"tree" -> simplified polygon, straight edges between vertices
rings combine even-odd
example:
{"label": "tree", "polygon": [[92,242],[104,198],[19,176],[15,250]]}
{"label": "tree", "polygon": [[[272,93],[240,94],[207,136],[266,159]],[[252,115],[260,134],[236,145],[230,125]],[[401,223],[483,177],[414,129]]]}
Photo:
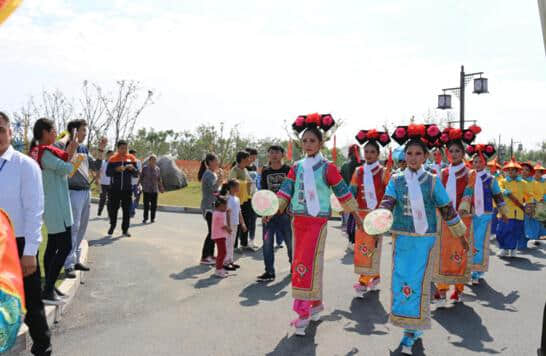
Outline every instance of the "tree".
{"label": "tree", "polygon": [[177,153],[173,149],[177,135],[173,130],[161,131],[156,131],[151,127],[148,131],[146,128],[138,129],[136,136],[135,134],[129,142],[130,148],[135,149],[139,157],[146,157],[152,154],[159,155],[157,156]]}
{"label": "tree", "polygon": [[100,88],[96,84],[88,85],[88,80],[84,80],[82,88],[82,96],[79,100],[81,107],[81,112],[80,116],[87,121],[88,127],[87,146],[90,147],[92,143],[94,143],[101,137],[106,136],[110,125],[110,120],[105,114],[106,109],[99,97]]}
{"label": "tree", "polygon": [[53,91],[43,90],[40,103],[36,104],[33,98],[30,99],[35,121],[40,118],[44,117],[54,121],[58,134],[65,130],[69,121],[75,119],[75,112],[72,99],[67,98],[58,88]]}
{"label": "tree", "polygon": [[105,94],[99,86],[95,86],[97,91],[98,97],[105,109],[109,124],[111,127],[116,143],[120,138],[130,139],[135,127],[138,118],[142,112],[148,105],[153,104],[152,98],[153,92],[149,89],[144,99],[142,99],[142,87],[139,81],[127,80],[121,80],[116,82],[117,86],[115,93]]}

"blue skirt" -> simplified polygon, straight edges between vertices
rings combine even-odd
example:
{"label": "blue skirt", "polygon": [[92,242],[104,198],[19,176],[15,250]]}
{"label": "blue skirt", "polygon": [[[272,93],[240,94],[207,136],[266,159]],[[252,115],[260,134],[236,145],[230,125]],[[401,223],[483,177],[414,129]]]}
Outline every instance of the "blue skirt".
{"label": "blue skirt", "polygon": [[420,236],[411,234],[405,235],[399,235],[393,234],[393,268],[391,286],[392,298],[390,320],[392,324],[403,328],[420,330],[431,328],[430,309],[430,288],[433,266],[433,248],[437,236]]}
{"label": "blue skirt", "polygon": [[484,272],[488,270],[489,258],[489,244],[490,228],[493,215],[491,214],[484,214],[480,216],[474,215],[473,217],[473,221],[474,251],[472,271],[477,271]]}
{"label": "blue skirt", "polygon": [[523,220],[509,219],[507,223],[501,220],[498,221],[497,232],[497,240],[501,249],[514,249],[518,248],[521,249],[526,247],[527,241],[525,237],[524,230],[524,224]]}
{"label": "blue skirt", "polygon": [[525,214],[524,223],[525,237],[528,239],[536,240],[540,238],[542,236],[546,236],[546,229],[543,224],[539,221]]}

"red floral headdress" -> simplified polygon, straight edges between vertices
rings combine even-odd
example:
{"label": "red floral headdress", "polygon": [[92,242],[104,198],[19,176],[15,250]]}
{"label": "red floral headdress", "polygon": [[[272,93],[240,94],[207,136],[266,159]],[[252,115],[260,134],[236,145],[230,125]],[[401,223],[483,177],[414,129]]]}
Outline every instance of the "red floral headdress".
{"label": "red floral headdress", "polygon": [[360,130],[355,137],[359,144],[363,145],[367,142],[376,142],[380,144],[384,147],[391,142],[388,132],[378,131],[375,128],[370,130]]}
{"label": "red floral headdress", "polygon": [[478,125],[473,125],[468,128],[463,130],[455,128],[449,127],[444,129],[440,137],[440,141],[447,146],[450,146],[451,143],[459,142],[461,143],[463,142],[467,144],[471,144],[475,139],[477,134],[481,133],[481,129]]}
{"label": "red floral headdress", "polygon": [[315,113],[307,115],[302,115],[298,116],[292,125],[293,130],[299,135],[301,133],[305,130],[309,128],[315,127],[325,132],[329,130],[335,126],[335,122],[331,114],[322,114]]}
{"label": "red floral headdress", "polygon": [[471,144],[467,146],[465,150],[468,155],[473,159],[476,155],[480,157],[484,164],[487,164],[487,159],[491,158],[492,157],[496,154],[496,150],[492,144]]}
{"label": "red floral headdress", "polygon": [[398,126],[391,137],[400,145],[404,145],[407,141],[411,140],[415,140],[420,141],[430,148],[434,147],[438,147],[438,140],[441,134],[440,130],[437,125],[433,124],[411,124],[407,126]]}

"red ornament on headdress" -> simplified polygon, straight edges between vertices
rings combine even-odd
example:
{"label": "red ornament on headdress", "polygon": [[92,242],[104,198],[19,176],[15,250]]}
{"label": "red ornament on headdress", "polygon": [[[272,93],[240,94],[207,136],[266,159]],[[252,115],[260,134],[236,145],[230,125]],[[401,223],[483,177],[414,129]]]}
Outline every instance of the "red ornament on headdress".
{"label": "red ornament on headdress", "polygon": [[377,139],[379,138],[379,134],[376,129],[372,129],[367,132],[367,138],[370,139]]}
{"label": "red ornament on headdress", "polygon": [[399,139],[403,138],[406,134],[406,129],[402,127],[400,127],[396,129],[394,133],[395,137]]}
{"label": "red ornament on headdress", "polygon": [[424,125],[410,124],[408,127],[408,135],[411,137],[422,137],[424,136],[426,131]]}
{"label": "red ornament on headdress", "polygon": [[469,130],[464,132],[464,139],[468,141],[472,141],[474,139],[475,135],[471,130]]}
{"label": "red ornament on headdress", "polygon": [[384,144],[389,142],[390,139],[389,138],[388,134],[384,133],[385,134],[381,134],[379,138],[379,141]]}
{"label": "red ornament on headdress", "polygon": [[357,135],[357,139],[360,140],[364,140],[366,138],[366,134],[365,132],[361,130]]}
{"label": "red ornament on headdress", "polygon": [[482,131],[480,127],[474,124],[475,125],[471,125],[468,129],[475,135],[479,134]]}
{"label": "red ornament on headdress", "polygon": [[451,129],[448,134],[450,142],[451,141],[456,140],[460,140],[463,136],[462,131],[459,129]]}

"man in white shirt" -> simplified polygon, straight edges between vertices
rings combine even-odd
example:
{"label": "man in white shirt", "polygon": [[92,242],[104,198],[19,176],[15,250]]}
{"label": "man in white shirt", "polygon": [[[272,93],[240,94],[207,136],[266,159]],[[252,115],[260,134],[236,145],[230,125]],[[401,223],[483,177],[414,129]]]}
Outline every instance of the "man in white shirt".
{"label": "man in white shirt", "polygon": [[6,114],[0,112],[0,208],[6,211],[14,226],[24,279],[25,302],[27,310],[25,321],[29,329],[33,342],[31,352],[35,355],[51,355],[50,333],[45,314],[44,307],[41,297],[42,292],[41,286],[39,265],[37,259],[38,249],[42,240],[41,230],[44,205],[44,197],[41,171],[37,163],[29,157],[19,152],[15,151],[11,145],[12,133],[10,126],[10,121]]}

